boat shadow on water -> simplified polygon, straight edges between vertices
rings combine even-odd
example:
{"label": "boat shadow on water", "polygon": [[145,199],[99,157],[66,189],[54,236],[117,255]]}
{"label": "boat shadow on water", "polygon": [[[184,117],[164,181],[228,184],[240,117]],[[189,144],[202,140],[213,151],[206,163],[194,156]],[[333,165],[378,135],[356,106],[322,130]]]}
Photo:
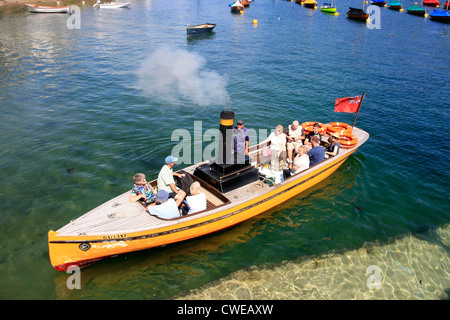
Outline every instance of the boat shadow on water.
{"label": "boat shadow on water", "polygon": [[211,32],[195,34],[191,34],[187,36],[186,40],[188,45],[191,45],[196,44],[200,41],[207,40],[211,40],[215,38],[216,36],[216,32],[212,31]]}

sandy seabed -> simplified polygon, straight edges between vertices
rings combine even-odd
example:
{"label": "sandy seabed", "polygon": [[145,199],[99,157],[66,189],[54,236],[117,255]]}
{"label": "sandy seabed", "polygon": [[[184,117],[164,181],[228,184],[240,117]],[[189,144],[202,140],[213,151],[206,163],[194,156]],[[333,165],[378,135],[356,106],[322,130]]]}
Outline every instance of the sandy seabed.
{"label": "sandy seabed", "polygon": [[246,270],[240,270],[227,277],[208,284],[201,288],[188,292],[177,298],[184,299],[251,299],[290,300],[294,299],[351,300],[374,300],[378,299],[395,300],[414,300],[418,299],[429,300],[448,299],[450,294],[450,268],[448,251],[450,235],[450,225],[433,230],[432,238],[413,234],[384,243],[378,242],[365,244],[361,248],[339,253],[330,253],[314,257],[309,257],[272,266],[253,267]]}

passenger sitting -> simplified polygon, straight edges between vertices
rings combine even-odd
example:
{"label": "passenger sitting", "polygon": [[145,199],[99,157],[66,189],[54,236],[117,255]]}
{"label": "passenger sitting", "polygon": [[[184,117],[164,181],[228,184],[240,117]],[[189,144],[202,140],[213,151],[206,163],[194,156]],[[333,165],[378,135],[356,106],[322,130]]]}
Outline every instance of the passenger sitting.
{"label": "passenger sitting", "polygon": [[190,189],[190,193],[191,195],[186,197],[186,201],[187,205],[188,206],[182,207],[183,211],[183,215],[188,214],[190,214],[201,211],[206,209],[207,205],[207,202],[205,193],[201,192],[200,185],[201,184],[197,181],[196,181],[191,185]]}
{"label": "passenger sitting", "polygon": [[[170,197],[172,198],[179,192],[174,179],[174,176],[182,180],[186,180],[186,174],[182,174],[175,172],[171,169],[174,167],[176,160],[177,162],[178,158],[170,156],[170,155],[165,158],[165,165],[161,169],[157,181],[158,190],[164,190],[168,192]],[[187,187],[183,191],[188,194],[190,185],[186,183]]]}
{"label": "passenger sitting", "polygon": [[315,122],[313,126],[313,131],[310,132],[306,135],[304,143],[308,148],[312,148],[312,144],[311,139],[313,136],[318,136],[319,138],[319,143],[320,145],[321,137],[321,136],[319,132],[320,127],[319,123]]}
{"label": "passenger sitting", "polygon": [[299,147],[299,152],[294,159],[293,164],[289,163],[289,169],[287,169],[283,170],[283,175],[285,179],[290,176],[308,168],[310,164],[310,160],[307,154],[307,150],[306,146],[303,145]]}
{"label": "passenger sitting", "polygon": [[309,156],[310,162],[310,167],[324,160],[325,152],[323,147],[319,145],[320,143],[320,137],[318,136],[313,136],[311,139],[312,147],[310,151],[308,151],[307,155]]}
{"label": "passenger sitting", "polygon": [[270,164],[270,169],[272,173],[274,173],[281,170],[286,169],[286,137],[283,131],[283,127],[280,125],[278,125],[275,130],[275,132],[272,132],[267,139],[265,139],[262,143],[270,142],[271,159]]}
{"label": "passenger sitting", "polygon": [[329,142],[330,142],[329,146],[327,146],[325,150],[325,154],[329,156],[335,156],[339,153],[340,147],[340,145],[338,141],[339,139],[339,133],[335,132],[329,137]]}
{"label": "passenger sitting", "polygon": [[287,148],[289,163],[292,163],[293,157],[293,152],[294,150],[297,155],[299,152],[298,150],[301,145],[303,145],[302,140],[305,139],[305,134],[302,126],[300,126],[298,121],[296,119],[292,124],[287,127],[284,132],[286,136],[287,140]]}
{"label": "passenger sitting", "polygon": [[185,195],[184,191],[180,190],[180,192],[173,198],[169,198],[169,193],[164,190],[159,190],[156,196],[156,201],[157,201],[156,205],[148,207],[148,210],[151,215],[155,215],[161,218],[166,219],[170,219],[180,217],[180,212],[178,208],[183,200]]}
{"label": "passenger sitting", "polygon": [[130,202],[135,202],[141,199],[144,201],[146,208],[155,204],[156,196],[154,191],[150,183],[146,181],[146,176],[142,173],[136,173],[133,178],[134,182],[129,199]]}

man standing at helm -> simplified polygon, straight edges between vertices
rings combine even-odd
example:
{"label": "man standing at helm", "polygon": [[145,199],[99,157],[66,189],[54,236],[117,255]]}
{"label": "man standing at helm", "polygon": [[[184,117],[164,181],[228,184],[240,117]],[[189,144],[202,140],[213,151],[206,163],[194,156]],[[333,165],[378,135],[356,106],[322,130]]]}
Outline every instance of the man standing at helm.
{"label": "man standing at helm", "polygon": [[248,128],[244,127],[244,120],[237,120],[237,126],[233,129],[234,147],[234,163],[245,163],[245,159],[248,155],[249,149],[249,132]]}

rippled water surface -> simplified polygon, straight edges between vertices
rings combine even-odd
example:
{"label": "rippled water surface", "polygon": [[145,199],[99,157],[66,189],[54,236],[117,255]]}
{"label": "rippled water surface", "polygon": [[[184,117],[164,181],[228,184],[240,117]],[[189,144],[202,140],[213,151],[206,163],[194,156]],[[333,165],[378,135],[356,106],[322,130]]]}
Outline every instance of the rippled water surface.
{"label": "rippled water surface", "polygon": [[[270,278],[283,268],[287,281],[308,268],[308,261],[321,258],[342,271],[335,288],[346,287],[340,298],[442,299],[448,291],[448,238],[448,231],[437,231],[449,223],[449,151],[446,140],[450,114],[448,60],[450,54],[449,25],[381,7],[381,29],[368,29],[366,24],[348,20],[345,16],[348,6],[358,6],[360,1],[338,1],[339,16],[330,15],[286,1],[257,0],[242,14],[231,14],[225,1],[192,1],[132,0],[131,8],[120,10],[95,10],[88,5],[81,7],[81,29],[67,29],[67,15],[49,15],[21,12],[0,16],[0,297],[5,299],[159,299],[176,297],[191,290],[209,290],[225,279],[240,281],[243,272],[263,270],[257,277]],[[68,275],[54,270],[48,260],[47,231],[55,230],[96,206],[129,189],[134,172],[145,172],[149,178],[156,178],[165,157],[178,142],[171,140],[172,132],[179,127],[193,133],[195,121],[202,121],[202,131],[218,127],[220,111],[228,107],[251,128],[272,129],[278,124],[288,125],[292,120],[353,123],[354,115],[333,112],[334,99],[363,93],[367,94],[355,125],[371,133],[371,138],[330,177],[306,192],[236,227],[207,237],[107,260],[82,270],[82,290],[68,290],[66,284]],[[447,276],[440,280],[436,294],[400,293],[387,289],[412,279],[408,277],[427,263],[435,263]],[[327,281],[311,283],[291,280],[295,289],[269,299],[333,298],[316,293],[331,290]],[[381,266],[386,277],[375,297],[365,286],[367,263]],[[385,258],[399,252],[397,262],[411,270],[404,273],[405,279],[392,276],[399,264],[364,259],[369,247]],[[185,26],[205,22],[218,23],[213,34],[187,39]],[[263,280],[250,296],[234,296],[240,298],[258,297],[257,290],[269,290],[271,284]],[[422,235],[420,244],[396,244],[412,235]],[[346,253],[361,263],[355,270],[342,258]],[[222,298],[217,291],[205,291],[204,298]],[[437,239],[443,244],[443,251],[429,249]],[[401,261],[417,255],[421,257],[416,264]]]}

